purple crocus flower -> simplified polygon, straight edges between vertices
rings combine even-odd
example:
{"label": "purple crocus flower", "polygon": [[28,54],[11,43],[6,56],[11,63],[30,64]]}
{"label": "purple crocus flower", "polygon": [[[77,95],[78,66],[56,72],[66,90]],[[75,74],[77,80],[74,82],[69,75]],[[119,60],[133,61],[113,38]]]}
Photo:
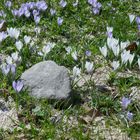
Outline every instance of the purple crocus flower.
{"label": "purple crocus flower", "polygon": [[113,36],[113,33],[111,32],[107,32],[107,36],[110,38],[114,37]]}
{"label": "purple crocus flower", "polygon": [[86,56],[91,56],[91,51],[88,50],[85,52]]}
{"label": "purple crocus flower", "polygon": [[0,32],[0,42],[1,42],[5,39],[6,39],[8,35],[6,35],[8,34],[4,32]]}
{"label": "purple crocus flower", "polygon": [[99,14],[100,10],[98,8],[94,8],[92,9],[94,14],[97,15],[95,14]]}
{"label": "purple crocus flower", "polygon": [[39,15],[39,11],[35,10],[33,10],[33,15],[34,17]]}
{"label": "purple crocus flower", "polygon": [[123,97],[121,103],[123,109],[126,109],[131,102],[131,99]]}
{"label": "purple crocus flower", "polygon": [[62,0],[59,2],[60,6],[64,8],[67,4],[67,2],[63,0]]}
{"label": "purple crocus flower", "polygon": [[10,8],[12,6],[12,2],[11,1],[7,1],[5,4],[6,7]]}
{"label": "purple crocus flower", "polygon": [[38,1],[36,4],[37,9],[40,10],[45,11],[48,7],[45,1]]}
{"label": "purple crocus flower", "polygon": [[92,5],[93,5],[98,1],[96,0],[88,0],[88,3]]}
{"label": "purple crocus flower", "polygon": [[63,22],[63,19],[60,17],[58,17],[57,20],[58,25],[61,26]]}
{"label": "purple crocus flower", "polygon": [[139,26],[140,22],[140,17],[138,15],[136,18],[136,22]]}
{"label": "purple crocus flower", "polygon": [[128,111],[126,117],[130,122],[133,118],[133,113],[132,113]]}
{"label": "purple crocus flower", "polygon": [[12,9],[12,14],[15,16],[19,16],[19,10],[14,9],[13,11]]}
{"label": "purple crocus flower", "polygon": [[23,82],[21,81],[16,81],[18,82],[13,81],[12,85],[15,91],[19,93],[21,91],[23,87]]}

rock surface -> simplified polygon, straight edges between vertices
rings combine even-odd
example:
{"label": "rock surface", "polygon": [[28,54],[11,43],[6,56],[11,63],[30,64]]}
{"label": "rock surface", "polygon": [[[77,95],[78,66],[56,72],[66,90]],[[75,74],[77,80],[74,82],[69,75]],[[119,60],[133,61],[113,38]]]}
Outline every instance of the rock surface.
{"label": "rock surface", "polygon": [[22,74],[21,78],[23,81],[25,87],[28,87],[30,94],[31,95],[37,98],[41,98],[56,99],[67,99],[69,96],[71,91],[70,80],[68,73],[68,71],[65,67],[61,66],[58,66],[55,62],[51,61],[44,61],[39,63],[38,63],[33,66],[27,70]]}
{"label": "rock surface", "polygon": [[9,130],[13,130],[14,126],[16,126],[17,122],[18,122],[18,118],[17,113],[15,106],[15,103],[14,103],[12,98],[8,98],[10,99],[6,102],[4,99],[0,99],[0,129]]}

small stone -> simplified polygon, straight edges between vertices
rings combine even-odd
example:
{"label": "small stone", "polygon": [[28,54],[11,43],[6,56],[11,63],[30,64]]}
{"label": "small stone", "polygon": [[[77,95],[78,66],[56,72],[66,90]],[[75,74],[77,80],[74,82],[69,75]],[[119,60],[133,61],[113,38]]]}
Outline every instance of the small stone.
{"label": "small stone", "polygon": [[30,95],[37,98],[58,99],[56,100],[62,99],[66,99],[69,97],[71,90],[70,82],[70,78],[68,74],[68,69],[63,66],[58,66],[55,62],[51,61],[44,61],[39,63],[38,63],[33,66],[27,70],[22,74],[21,79],[23,80],[24,86],[28,88],[30,92]]}

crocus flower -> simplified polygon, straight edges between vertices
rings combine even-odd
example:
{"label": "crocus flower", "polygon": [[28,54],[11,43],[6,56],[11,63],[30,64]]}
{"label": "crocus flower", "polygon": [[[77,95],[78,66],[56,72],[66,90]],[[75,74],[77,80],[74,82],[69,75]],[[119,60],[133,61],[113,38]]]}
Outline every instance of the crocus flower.
{"label": "crocus flower", "polygon": [[61,26],[63,22],[63,18],[59,17],[58,16],[57,21],[58,25]]}
{"label": "crocus flower", "polygon": [[6,63],[11,65],[12,63],[13,65],[13,61],[12,57],[8,56],[6,59]]}
{"label": "crocus flower", "polygon": [[52,16],[56,14],[56,10],[51,8],[50,11],[50,13]]}
{"label": "crocus flower", "polygon": [[129,60],[130,50],[126,51],[125,49],[121,54],[122,65],[123,64],[124,64]]}
{"label": "crocus flower", "polygon": [[37,3],[36,1],[36,6],[38,10],[40,10],[45,11],[48,7],[45,1],[38,1]]}
{"label": "crocus flower", "polygon": [[125,41],[127,42],[122,42],[120,43],[120,47],[121,51],[125,49],[130,43],[129,41]]}
{"label": "crocus flower", "polygon": [[104,47],[100,48],[99,49],[103,56],[106,57],[107,55],[107,49],[106,44]]}
{"label": "crocus flower", "polygon": [[73,69],[73,76],[74,78],[78,76],[80,76],[81,72],[81,68],[80,70],[76,65]]}
{"label": "crocus flower", "polygon": [[29,10],[25,10],[24,14],[25,16],[25,17],[29,18],[31,14]]}
{"label": "crocus flower", "polygon": [[78,5],[78,0],[72,4],[74,8],[75,7]]}
{"label": "crocus flower", "polygon": [[3,74],[6,75],[10,72],[10,65],[9,64],[5,64],[5,63],[1,65],[1,69]]}
{"label": "crocus flower", "polygon": [[20,41],[16,41],[15,45],[16,45],[17,50],[20,51],[22,49],[23,45],[24,44]]}
{"label": "crocus flower", "polygon": [[16,62],[17,61],[19,60],[18,52],[16,50],[16,52],[11,54],[12,59]]}
{"label": "crocus flower", "polygon": [[135,18],[135,15],[131,14],[129,14],[129,19],[131,24],[134,20]]}
{"label": "crocus flower", "polygon": [[13,75],[14,74],[16,73],[16,65],[12,64],[11,66],[10,64],[10,68]]}
{"label": "crocus flower", "polygon": [[138,64],[140,70],[140,58],[138,58]]}
{"label": "crocus flower", "polygon": [[93,8],[92,10],[95,15],[98,14],[99,14],[100,10],[97,8]]}
{"label": "crocus flower", "polygon": [[85,54],[87,55],[85,56],[91,56],[91,51],[87,50],[86,50]]}
{"label": "crocus flower", "polygon": [[140,17],[138,15],[136,18],[136,22],[139,26],[140,22]]}
{"label": "crocus flower", "polygon": [[107,45],[111,50],[115,45],[115,47],[119,44],[119,40],[112,37],[113,38],[109,38],[108,36],[107,41]]}
{"label": "crocus flower", "polygon": [[77,51],[75,51],[71,53],[71,55],[76,62],[78,59],[77,55]]}
{"label": "crocus flower", "polygon": [[133,118],[133,113],[132,113],[128,111],[126,117],[130,122]]}
{"label": "crocus flower", "polygon": [[34,16],[34,20],[37,25],[40,21],[40,16]]}
{"label": "crocus flower", "polygon": [[1,42],[6,39],[8,35],[6,35],[8,34],[4,32],[0,32],[0,42]]}
{"label": "crocus flower", "polygon": [[60,6],[64,8],[67,4],[67,2],[63,0],[62,0],[59,2]]}
{"label": "crocus flower", "polygon": [[112,50],[115,56],[118,56],[119,55],[119,51],[120,51],[119,45],[115,46],[112,46]]}
{"label": "crocus flower", "polygon": [[24,41],[26,45],[30,42],[31,38],[31,36],[29,36],[25,35],[24,37]]}
{"label": "crocus flower", "polygon": [[20,35],[20,31],[18,29],[14,28],[10,27],[12,28],[8,28],[7,31],[10,37],[13,38],[18,39],[19,35]]}
{"label": "crocus flower", "polygon": [[53,47],[54,49],[55,43],[52,43],[48,42],[47,45],[44,46],[42,50],[42,51],[44,54],[45,55],[50,52]]}
{"label": "crocus flower", "polygon": [[21,81],[16,81],[18,82],[14,81],[13,81],[12,85],[15,91],[18,93],[22,90],[23,86],[23,82]]}
{"label": "crocus flower", "polygon": [[85,66],[87,72],[90,73],[93,71],[93,62],[90,62],[86,61]]}
{"label": "crocus flower", "polygon": [[10,8],[12,6],[12,2],[11,1],[7,1],[5,4],[6,7]]}
{"label": "crocus flower", "polygon": [[112,34],[113,30],[113,27],[107,27],[107,35],[109,38],[113,37],[113,32]]}
{"label": "crocus flower", "polygon": [[131,99],[124,97],[123,96],[121,103],[122,108],[125,109],[126,109],[131,102]]}
{"label": "crocus flower", "polygon": [[135,54],[133,53],[134,54],[129,54],[129,60],[130,66],[132,64]]}
{"label": "crocus flower", "polygon": [[118,69],[120,65],[119,61],[113,61],[111,64],[111,65],[113,68],[113,70],[117,70]]}

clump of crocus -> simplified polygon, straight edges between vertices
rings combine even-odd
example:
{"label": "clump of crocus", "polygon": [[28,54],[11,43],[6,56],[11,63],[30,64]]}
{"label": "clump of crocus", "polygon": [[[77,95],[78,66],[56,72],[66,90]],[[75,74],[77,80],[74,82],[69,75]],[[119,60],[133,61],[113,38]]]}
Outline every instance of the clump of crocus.
{"label": "clump of crocus", "polygon": [[92,6],[92,10],[95,15],[100,13],[101,7],[102,7],[101,3],[96,0],[88,0],[88,3]]}
{"label": "clump of crocus", "polygon": [[7,29],[8,35],[12,38],[18,39],[19,35],[20,35],[20,31],[18,29],[14,28],[10,27],[12,28],[9,28]]}
{"label": "clump of crocus", "polygon": [[131,102],[131,99],[124,97],[123,97],[121,101],[121,105],[124,113],[125,113],[126,118],[130,121],[133,119],[133,113],[132,113],[129,111],[126,112],[126,110],[128,106]]}
{"label": "clump of crocus", "polygon": [[48,6],[45,1],[41,0],[43,1],[33,2],[29,2],[23,3],[19,9],[16,9],[12,10],[13,15],[17,17],[19,17],[26,16],[24,17],[28,18],[32,16],[33,16],[35,22],[37,25],[40,21],[40,13],[46,11],[48,7]]}

